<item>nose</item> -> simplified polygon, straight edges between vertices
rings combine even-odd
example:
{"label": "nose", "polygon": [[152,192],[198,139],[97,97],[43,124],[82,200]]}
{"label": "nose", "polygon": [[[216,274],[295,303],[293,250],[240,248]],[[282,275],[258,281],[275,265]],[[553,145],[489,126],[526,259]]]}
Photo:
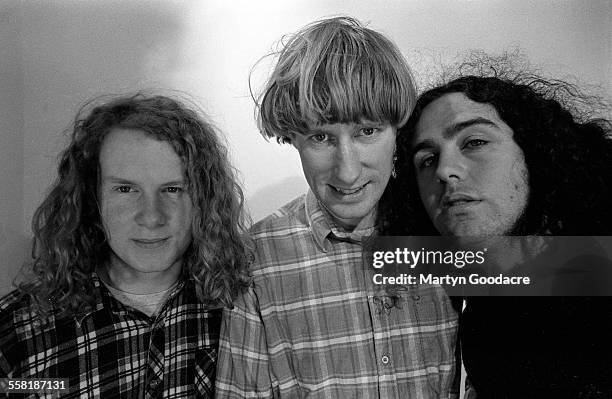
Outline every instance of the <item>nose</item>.
{"label": "nose", "polygon": [[335,159],[335,177],[338,182],[348,187],[343,188],[351,188],[351,185],[357,181],[361,173],[362,164],[361,163],[361,158],[358,147],[351,141],[344,142],[340,142],[336,150]]}
{"label": "nose", "polygon": [[453,184],[464,179],[467,171],[465,163],[459,154],[451,153],[440,153],[436,172],[436,176],[440,182],[448,184]]}
{"label": "nose", "polygon": [[144,194],[140,199],[139,209],[136,215],[136,222],[141,226],[152,229],[165,225],[167,220],[166,214],[164,210],[163,201],[155,194]]}

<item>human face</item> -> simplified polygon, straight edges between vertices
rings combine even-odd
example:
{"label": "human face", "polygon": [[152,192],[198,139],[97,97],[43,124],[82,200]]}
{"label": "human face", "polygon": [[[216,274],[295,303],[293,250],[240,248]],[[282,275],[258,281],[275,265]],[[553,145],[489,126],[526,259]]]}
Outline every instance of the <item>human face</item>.
{"label": "human face", "polygon": [[421,199],[433,224],[441,234],[456,236],[491,236],[508,234],[516,224],[525,210],[529,194],[527,169],[522,151],[513,138],[513,131],[499,116],[494,107],[488,104],[474,102],[461,93],[451,93],[443,96],[426,106],[417,125],[413,145],[414,153],[413,160]]}
{"label": "human face", "polygon": [[299,152],[305,177],[311,189],[321,204],[342,227],[349,230],[374,226],[376,215],[376,206],[388,182],[393,165],[393,154],[395,146],[396,128],[386,123],[377,123],[364,121],[360,123],[346,123],[324,124],[313,127],[305,134],[296,134],[292,142]]}
{"label": "human face", "polygon": [[111,251],[109,273],[133,280],[161,279],[172,284],[180,274],[183,256],[192,239],[191,221],[194,215],[192,202],[188,192],[181,160],[169,143],[152,138],[140,130],[126,129],[113,129],[104,140],[100,152],[100,173],[99,198],[102,220]]}

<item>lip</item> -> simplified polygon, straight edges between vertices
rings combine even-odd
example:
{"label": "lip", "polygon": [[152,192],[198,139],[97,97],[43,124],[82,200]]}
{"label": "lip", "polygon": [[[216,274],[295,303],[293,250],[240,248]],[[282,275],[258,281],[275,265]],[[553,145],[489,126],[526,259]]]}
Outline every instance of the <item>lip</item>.
{"label": "lip", "polygon": [[146,249],[155,249],[163,246],[168,241],[169,237],[164,237],[166,238],[144,239],[132,239],[135,245],[141,248]]}
{"label": "lip", "polygon": [[449,195],[445,195],[442,199],[442,207],[446,209],[451,208],[463,208],[472,206],[479,203],[480,199],[472,195],[464,193],[454,193]]}
{"label": "lip", "polygon": [[339,196],[348,197],[355,196],[361,193],[365,187],[369,184],[369,182],[365,183],[365,184],[350,188],[341,187],[329,184],[328,186],[331,188],[332,192]]}

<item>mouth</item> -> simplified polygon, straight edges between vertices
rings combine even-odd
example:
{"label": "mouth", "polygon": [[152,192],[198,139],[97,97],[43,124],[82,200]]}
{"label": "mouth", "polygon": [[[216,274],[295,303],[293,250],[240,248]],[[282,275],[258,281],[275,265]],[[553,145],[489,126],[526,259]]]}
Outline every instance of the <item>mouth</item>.
{"label": "mouth", "polygon": [[158,248],[162,246],[166,243],[169,238],[170,237],[165,237],[167,238],[144,239],[132,239],[132,240],[135,244],[137,246],[144,249],[153,249]]}
{"label": "mouth", "polygon": [[442,202],[443,208],[447,209],[450,208],[461,208],[469,206],[474,205],[480,202],[480,200],[472,196],[465,194],[452,194],[443,198]]}
{"label": "mouth", "polygon": [[344,188],[332,185],[328,186],[331,187],[334,192],[343,196],[351,196],[360,193],[369,183],[369,182],[365,184],[354,188]]}

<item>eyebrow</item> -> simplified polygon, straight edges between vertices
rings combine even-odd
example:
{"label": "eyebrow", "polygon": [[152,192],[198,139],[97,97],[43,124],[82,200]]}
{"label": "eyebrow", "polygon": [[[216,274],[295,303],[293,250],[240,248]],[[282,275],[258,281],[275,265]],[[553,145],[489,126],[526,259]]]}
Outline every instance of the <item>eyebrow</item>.
{"label": "eyebrow", "polygon": [[[137,183],[131,180],[123,178],[110,175],[111,176],[103,176],[101,180],[103,181],[101,182],[108,182],[118,184],[137,184]],[[178,180],[174,180],[162,183],[161,186],[179,185],[183,185],[187,183],[185,181],[184,179],[180,179]]]}
{"label": "eyebrow", "polygon": [[303,135],[304,136],[318,134],[329,134],[317,126],[313,128],[309,128]]}
{"label": "eyebrow", "polygon": [[316,125],[307,128],[308,134],[318,133],[325,134],[329,134],[325,131],[321,127],[325,125],[344,124],[352,124],[357,127],[379,127],[387,125],[394,126],[390,122],[384,121],[376,121],[363,118],[356,122],[341,122],[325,123],[320,125]]}
{"label": "eyebrow", "polygon": [[[476,117],[468,120],[456,123],[444,129],[442,134],[444,138],[450,138],[457,134],[463,130],[471,126],[478,125],[483,125],[492,126],[496,128],[500,128],[497,124],[490,120],[485,118],[480,117]],[[422,149],[430,148],[434,146],[433,140],[426,139],[415,145],[412,151],[412,156]]]}

